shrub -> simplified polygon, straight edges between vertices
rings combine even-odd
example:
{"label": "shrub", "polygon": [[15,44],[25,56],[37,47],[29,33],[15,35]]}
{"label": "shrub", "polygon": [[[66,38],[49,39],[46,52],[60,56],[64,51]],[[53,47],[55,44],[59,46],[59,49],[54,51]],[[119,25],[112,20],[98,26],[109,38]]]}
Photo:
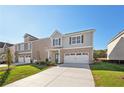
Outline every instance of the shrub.
{"label": "shrub", "polygon": [[44,61],[40,61],[40,65],[45,65],[47,63]]}
{"label": "shrub", "polygon": [[47,57],[45,61],[48,62],[49,61]]}
{"label": "shrub", "polygon": [[47,63],[44,61],[37,61],[34,63],[41,65],[45,65]]}
{"label": "shrub", "polygon": [[56,66],[56,63],[51,61],[48,61],[47,64],[49,66]]}

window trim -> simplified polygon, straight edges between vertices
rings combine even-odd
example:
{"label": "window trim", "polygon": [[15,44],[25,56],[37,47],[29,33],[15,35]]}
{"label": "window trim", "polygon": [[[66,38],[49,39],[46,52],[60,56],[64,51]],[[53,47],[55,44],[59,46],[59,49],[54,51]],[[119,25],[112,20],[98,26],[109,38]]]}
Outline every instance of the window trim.
{"label": "window trim", "polygon": [[[83,44],[82,41],[83,40],[82,37],[84,35],[77,35],[69,37],[70,40],[71,37],[71,44],[69,40],[69,45],[70,44],[72,45]],[[76,42],[77,43],[72,43],[73,41],[72,37],[73,38],[76,37]],[[80,37],[80,43],[78,43],[77,44],[78,40],[77,38]]]}
{"label": "window trim", "polygon": [[22,51],[26,50],[25,49],[25,47],[24,43],[20,43],[22,44],[19,44],[20,48],[19,50]]}
{"label": "window trim", "polygon": [[[62,42],[62,39],[60,38],[53,38],[52,41],[52,46],[56,47],[57,46],[61,46]],[[57,44],[56,42],[57,40]]]}
{"label": "window trim", "polygon": [[27,42],[27,50],[31,50],[32,45],[30,41],[28,44]]}

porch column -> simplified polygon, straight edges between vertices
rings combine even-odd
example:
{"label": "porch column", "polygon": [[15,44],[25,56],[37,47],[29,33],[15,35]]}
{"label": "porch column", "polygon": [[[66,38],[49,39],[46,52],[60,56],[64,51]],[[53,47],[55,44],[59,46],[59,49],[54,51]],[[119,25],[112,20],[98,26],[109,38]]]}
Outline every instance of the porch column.
{"label": "porch column", "polygon": [[60,48],[58,51],[59,56],[58,61],[58,63],[62,63],[60,61]]}
{"label": "porch column", "polygon": [[48,60],[49,58],[49,49],[48,51]]}
{"label": "porch column", "polygon": [[50,50],[48,50],[48,60],[51,61],[50,56]]}

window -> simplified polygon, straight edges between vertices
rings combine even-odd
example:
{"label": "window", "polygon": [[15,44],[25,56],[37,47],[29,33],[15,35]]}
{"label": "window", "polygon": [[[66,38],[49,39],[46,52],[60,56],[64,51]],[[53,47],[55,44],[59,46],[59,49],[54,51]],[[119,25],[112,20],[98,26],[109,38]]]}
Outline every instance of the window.
{"label": "window", "polygon": [[88,53],[83,53],[83,55],[88,55]]}
{"label": "window", "polygon": [[76,37],[72,37],[72,44],[76,44]]}
{"label": "window", "polygon": [[76,44],[83,43],[83,36],[77,36],[75,37],[70,37],[69,42],[69,44]]}
{"label": "window", "polygon": [[31,43],[28,43],[28,50],[31,50]]}
{"label": "window", "polygon": [[71,53],[71,55],[75,55],[75,53]]}
{"label": "window", "polygon": [[77,53],[77,55],[81,55],[81,53]]}
{"label": "window", "polygon": [[77,43],[81,43],[81,36],[78,36],[77,39]]}
{"label": "window", "polygon": [[59,38],[55,39],[53,39],[53,46],[56,46],[61,45],[61,39]]}
{"label": "window", "polygon": [[20,51],[24,51],[24,44],[20,44],[19,47],[20,45]]}
{"label": "window", "polygon": [[71,54],[65,54],[65,56],[69,56]]}

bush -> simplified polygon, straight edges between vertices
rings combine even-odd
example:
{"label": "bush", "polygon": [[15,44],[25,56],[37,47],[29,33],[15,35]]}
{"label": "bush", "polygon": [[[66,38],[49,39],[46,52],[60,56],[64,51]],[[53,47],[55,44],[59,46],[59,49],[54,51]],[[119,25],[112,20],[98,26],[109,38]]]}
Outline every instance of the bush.
{"label": "bush", "polygon": [[56,66],[56,63],[54,62],[48,61],[47,64],[49,66]]}
{"label": "bush", "polygon": [[48,62],[49,61],[47,57],[45,61]]}
{"label": "bush", "polygon": [[44,61],[37,61],[34,63],[41,65],[45,65],[47,63]]}

